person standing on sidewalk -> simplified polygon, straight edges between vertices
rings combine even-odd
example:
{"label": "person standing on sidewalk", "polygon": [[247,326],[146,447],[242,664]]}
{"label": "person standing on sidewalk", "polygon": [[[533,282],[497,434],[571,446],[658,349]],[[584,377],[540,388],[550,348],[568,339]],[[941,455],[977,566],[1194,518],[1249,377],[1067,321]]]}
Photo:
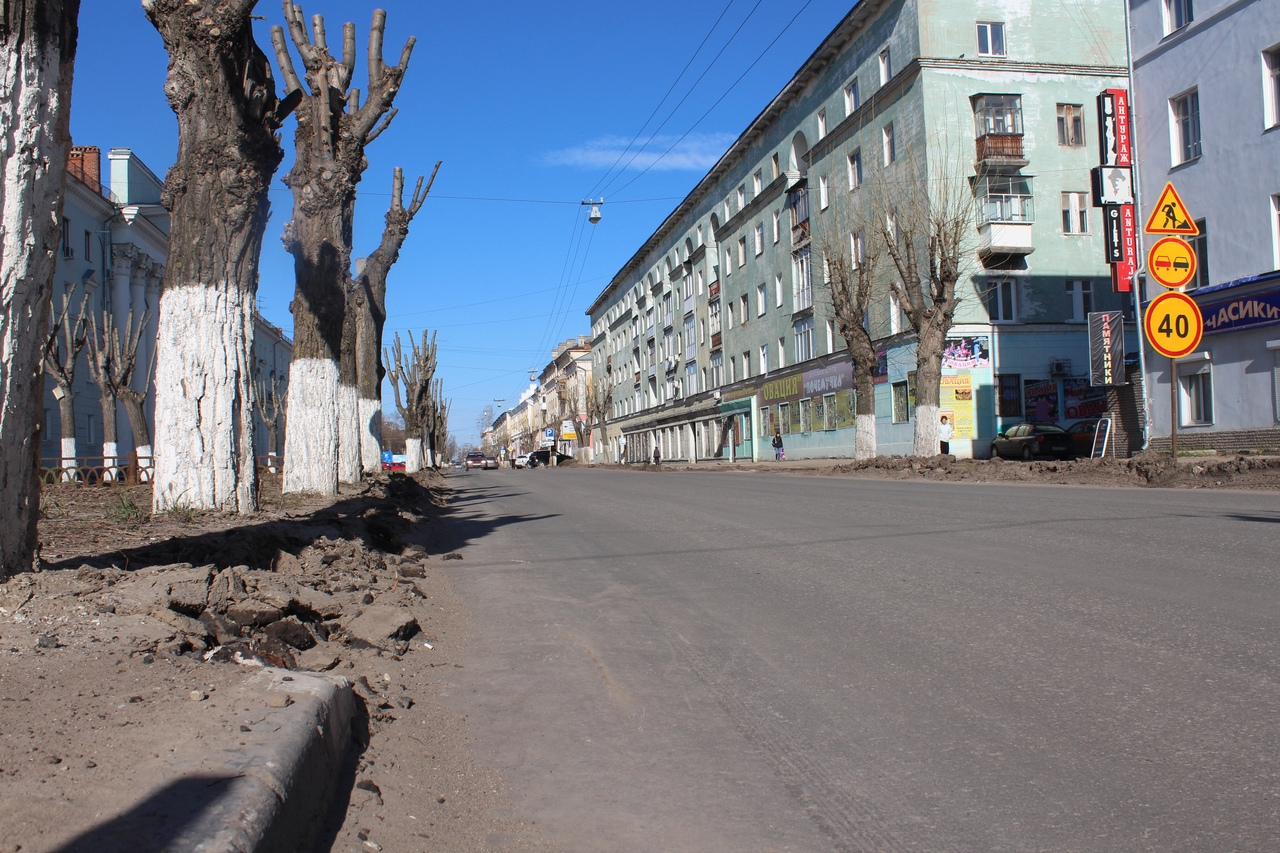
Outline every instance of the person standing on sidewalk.
{"label": "person standing on sidewalk", "polygon": [[661,461],[661,455],[659,447],[656,444],[653,451],[653,463],[655,466],[659,466]]}
{"label": "person standing on sidewalk", "polygon": [[939,435],[940,453],[944,455],[949,455],[949,444],[954,435],[954,430],[950,423],[947,415],[942,415],[939,430]]}
{"label": "person standing on sidewalk", "polygon": [[775,461],[782,461],[785,457],[783,441],[779,430],[775,428],[775,433],[772,440],[772,446],[775,452]]}

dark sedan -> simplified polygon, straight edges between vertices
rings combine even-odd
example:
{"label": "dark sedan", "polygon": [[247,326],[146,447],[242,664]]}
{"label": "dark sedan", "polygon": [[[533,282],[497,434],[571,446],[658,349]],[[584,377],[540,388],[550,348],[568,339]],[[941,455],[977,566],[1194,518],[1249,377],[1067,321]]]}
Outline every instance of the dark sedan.
{"label": "dark sedan", "polygon": [[1096,419],[1078,422],[1066,429],[1072,448],[1072,455],[1079,458],[1087,458],[1091,457],[1099,423]]}
{"label": "dark sedan", "polygon": [[[548,465],[550,461],[550,450],[546,449],[541,449],[528,454],[527,468],[543,467]],[[556,464],[559,465],[567,461],[573,461],[573,457],[556,451]]]}
{"label": "dark sedan", "polygon": [[1060,458],[1069,458],[1074,454],[1070,438],[1062,428],[1051,424],[1019,423],[996,436],[992,441],[991,448],[993,456],[1003,458],[1018,458],[1029,460],[1039,456],[1048,456]]}

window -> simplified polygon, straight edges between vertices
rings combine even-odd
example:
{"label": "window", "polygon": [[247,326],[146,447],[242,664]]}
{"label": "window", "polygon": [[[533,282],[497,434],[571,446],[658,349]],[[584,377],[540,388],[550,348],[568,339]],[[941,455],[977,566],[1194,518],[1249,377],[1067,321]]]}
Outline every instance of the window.
{"label": "window", "polygon": [[709,360],[710,366],[710,377],[711,387],[718,388],[723,382],[723,352],[716,352],[711,355]]}
{"label": "window", "polygon": [[92,233],[87,229],[84,233],[84,258],[87,262],[92,260]]}
{"label": "window", "polygon": [[1083,105],[1069,104],[1057,104],[1057,113],[1058,145],[1072,147],[1082,147],[1084,143],[1084,122]]}
{"label": "window", "polygon": [[750,365],[751,361],[750,358],[750,352],[743,352],[741,360],[742,368],[742,378],[747,379],[751,377]]}
{"label": "window", "polygon": [[1208,362],[1197,362],[1190,365],[1178,365],[1179,378],[1180,420],[1182,426],[1208,425],[1213,423],[1213,412],[1211,366]]}
{"label": "window", "polygon": [[780,174],[780,165],[779,156],[776,152],[771,155],[771,177],[774,179],[778,178]]}
{"label": "window", "polygon": [[761,283],[757,289],[757,315],[762,316],[766,313],[767,295],[767,287],[765,283]]}
{"label": "window", "polygon": [[1017,282],[1008,278],[989,281],[986,295],[986,305],[990,320],[993,323],[1017,321]]}
{"label": "window", "polygon": [[819,178],[819,201],[820,209],[824,210],[828,208],[829,204],[829,187],[827,175],[821,175]]}
{"label": "window", "polygon": [[748,319],[749,305],[749,301],[748,296],[744,294],[740,299],[740,319],[742,324],[745,325]]}
{"label": "window", "polygon": [[853,269],[858,269],[866,259],[865,239],[865,235],[863,231],[857,231],[850,234],[851,265]]}
{"label": "window", "polygon": [[1187,289],[1191,290],[1206,287],[1210,284],[1207,225],[1207,221],[1203,219],[1194,222],[1199,232],[1197,236],[1186,238],[1196,256],[1197,270],[1194,280],[1188,283]]}
{"label": "window", "polygon": [[721,301],[719,299],[709,302],[708,309],[709,316],[708,321],[710,334],[715,335],[721,333]]}
{"label": "window", "polygon": [[805,361],[814,357],[813,347],[814,329],[814,317],[808,317],[794,323],[795,357],[797,362]]}
{"label": "window", "polygon": [[823,430],[832,430],[836,428],[836,396],[833,392],[832,394],[825,394],[822,399],[822,408]]}
{"label": "window", "polygon": [[775,210],[772,215],[772,219],[773,241],[775,244],[779,242],[781,233],[780,220],[780,211]]}
{"label": "window", "polygon": [[739,186],[737,190],[737,202],[738,210],[742,210],[746,205],[746,195],[745,184]]}
{"label": "window", "polygon": [[64,217],[62,221],[61,248],[62,257],[70,259],[74,257],[74,252],[70,240],[70,236],[71,224],[69,218]]}
{"label": "window", "polygon": [[1002,418],[1021,418],[1023,413],[1022,402],[1022,383],[1020,374],[1000,374],[995,376],[998,393],[998,416]]}
{"label": "window", "polygon": [[800,422],[800,432],[805,433],[812,431],[812,400],[809,398],[799,400]]}
{"label": "window", "polygon": [[813,303],[810,262],[810,247],[806,247],[793,255],[793,311],[798,311],[811,307]]}
{"label": "window", "polygon": [[848,179],[849,189],[852,190],[859,188],[863,182],[862,157],[860,147],[850,154],[848,158]]}
{"label": "window", "polygon": [[778,418],[777,429],[781,434],[786,435],[790,433],[790,421],[789,414],[790,404],[785,402],[778,405]]}
{"label": "window", "polygon": [[1164,31],[1167,35],[1189,24],[1194,20],[1193,5],[1193,0],[1163,0],[1163,15]]}
{"label": "window", "polygon": [[753,176],[753,196],[757,196],[762,192],[763,184],[762,171],[757,169]]}
{"label": "window", "polygon": [[736,357],[730,357],[729,362],[727,381],[731,384],[736,382],[736,366],[737,362]]}
{"label": "window", "polygon": [[763,224],[757,224],[754,229],[754,247],[755,255],[759,256],[762,254],[764,246],[764,228]]}
{"label": "window", "polygon": [[855,78],[844,87],[844,100],[846,115],[850,115],[860,107],[860,98],[858,80]]}
{"label": "window", "polygon": [[904,381],[892,384],[892,423],[903,423],[908,421],[910,417],[908,398],[908,383]]}
{"label": "window", "polygon": [[1275,127],[1280,126],[1280,45],[1263,53],[1264,67],[1264,110],[1266,127]]}
{"label": "window", "polygon": [[783,290],[783,276],[780,272],[775,275],[775,306],[780,308],[784,305]]}
{"label": "window", "polygon": [[817,114],[818,134],[818,138],[821,139],[825,137],[828,133],[827,114],[825,109],[821,109]]}
{"label": "window", "polygon": [[890,49],[886,47],[879,53],[879,63],[880,85],[885,85],[892,78],[892,65]]}
{"label": "window", "polygon": [[1065,192],[1061,194],[1062,200],[1062,221],[1064,234],[1087,234],[1089,230],[1088,212],[1090,204],[1085,192]]}
{"label": "window", "polygon": [[759,375],[767,374],[769,370],[769,344],[761,344],[759,347]]}
{"label": "window", "polygon": [[973,99],[975,122],[975,132],[978,137],[992,135],[1021,135],[1023,131],[1020,94],[982,94]]}
{"label": "window", "polygon": [[982,56],[1002,56],[1006,55],[1003,23],[977,23],[977,32],[978,54]]}
{"label": "window", "polygon": [[729,199],[726,198],[723,204],[723,208],[724,218],[727,222],[731,218],[732,214],[730,203]]}
{"label": "window", "polygon": [[888,166],[894,162],[896,158],[896,154],[893,123],[889,122],[882,130],[883,159],[884,165]]}
{"label": "window", "polygon": [[1177,165],[1200,157],[1202,152],[1198,96],[1198,90],[1194,89],[1170,100],[1170,107],[1173,163]]}
{"label": "window", "polygon": [[779,337],[777,354],[778,352],[777,365],[780,370],[781,369],[786,367],[786,360],[785,337]]}
{"label": "window", "polygon": [[980,222],[1034,222],[1034,201],[1030,186],[1030,178],[1020,175],[1002,175],[994,174],[978,178],[977,190],[979,201]]}
{"label": "window", "polygon": [[1070,304],[1070,314],[1069,321],[1074,322],[1085,322],[1089,313],[1093,311],[1092,292],[1092,282],[1085,280],[1070,280],[1065,283],[1065,292]]}

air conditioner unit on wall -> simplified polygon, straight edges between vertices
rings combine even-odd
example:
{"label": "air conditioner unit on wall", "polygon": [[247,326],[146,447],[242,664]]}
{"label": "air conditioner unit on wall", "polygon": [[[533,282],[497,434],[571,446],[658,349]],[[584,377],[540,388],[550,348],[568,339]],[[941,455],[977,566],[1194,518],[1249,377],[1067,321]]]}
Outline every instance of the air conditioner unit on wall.
{"label": "air conditioner unit on wall", "polygon": [[1049,364],[1049,374],[1055,376],[1071,374],[1071,361],[1068,359],[1052,359]]}

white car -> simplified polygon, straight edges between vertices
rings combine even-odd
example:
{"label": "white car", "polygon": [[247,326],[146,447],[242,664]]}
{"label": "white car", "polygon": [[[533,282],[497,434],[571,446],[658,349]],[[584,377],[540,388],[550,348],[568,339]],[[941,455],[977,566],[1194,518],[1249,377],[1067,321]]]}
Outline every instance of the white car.
{"label": "white car", "polygon": [[515,468],[528,468],[528,454],[522,454],[514,457],[512,461]]}

